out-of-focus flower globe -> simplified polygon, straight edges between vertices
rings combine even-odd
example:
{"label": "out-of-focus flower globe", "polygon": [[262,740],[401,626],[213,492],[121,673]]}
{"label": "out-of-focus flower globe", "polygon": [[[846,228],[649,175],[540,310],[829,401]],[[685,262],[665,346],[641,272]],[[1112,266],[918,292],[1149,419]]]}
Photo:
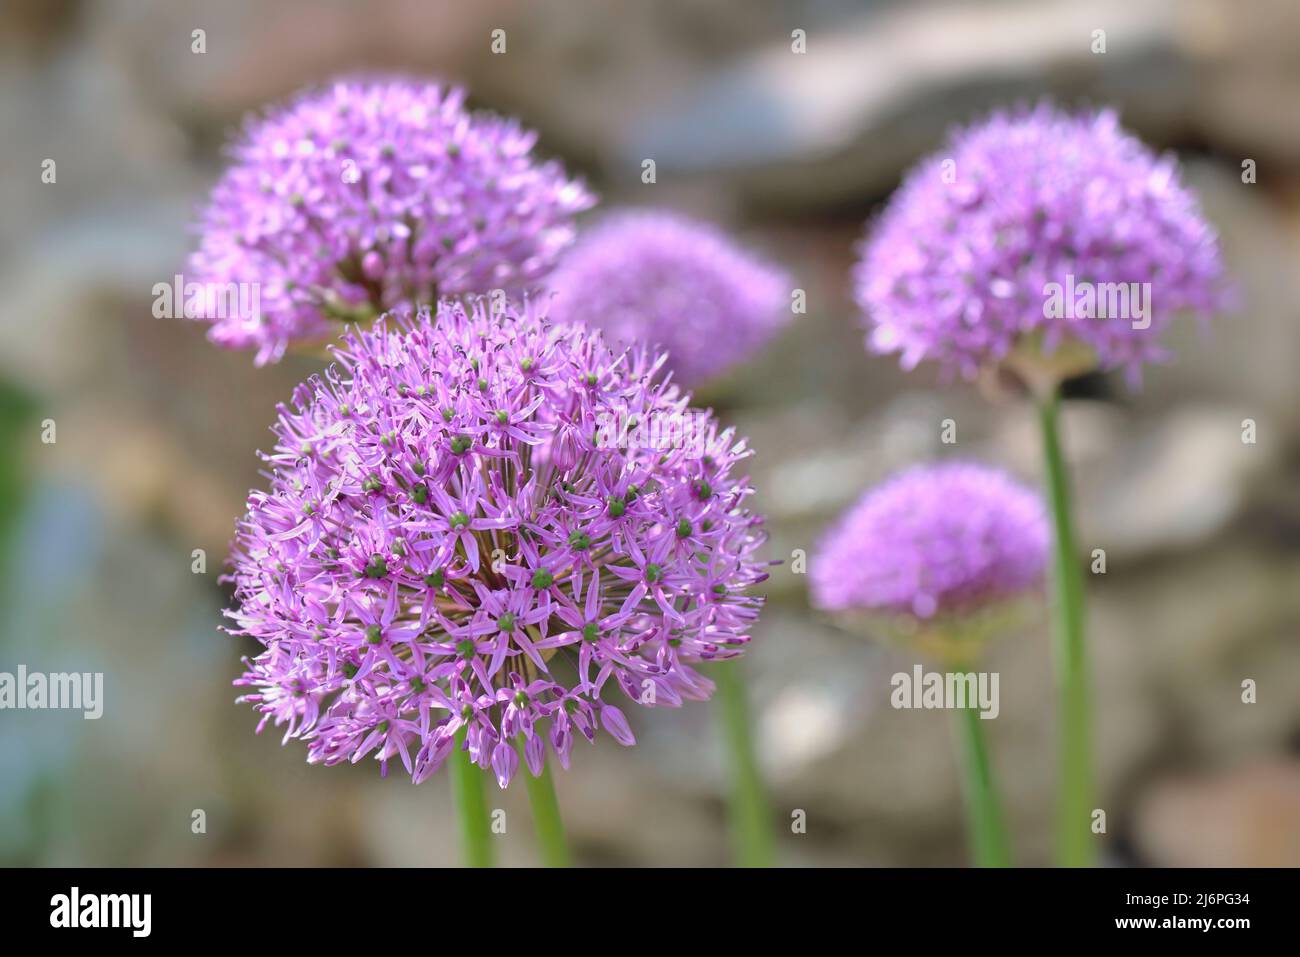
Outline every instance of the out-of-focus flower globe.
{"label": "out-of-focus flower globe", "polygon": [[999,470],[975,463],[956,462],[912,467],[871,489],[826,533],[811,562],[810,575],[813,604],[832,613],[873,613],[885,617],[900,617],[925,624],[956,625],[960,631],[961,620],[1009,603],[1037,586],[1042,581],[1050,538],[1041,496]]}
{"label": "out-of-focus flower globe", "polygon": [[741,248],[720,229],[675,213],[629,209],[612,215],[582,233],[547,283],[555,295],[551,315],[558,321],[581,322],[604,331],[611,343],[624,344],[643,341],[665,348],[674,377],[687,386],[697,386],[749,359],[790,319],[791,280],[780,268]]}
{"label": "out-of-focus flower globe", "polygon": [[[614,698],[652,707],[709,697],[713,686],[692,665],[741,653],[762,601],[746,591],[768,576],[761,519],[748,510],[751,487],[742,471],[747,446],[655,373],[663,359],[639,346],[616,354],[590,329],[548,324],[535,301],[502,314],[445,303],[436,315],[381,319],[370,332],[350,332],[330,371],[301,385],[277,421],[270,488],[252,493],[233,546],[236,633],[254,636],[264,647],[239,682],[264,719],[286,727],[286,738],[306,738],[311,763],[399,760],[417,783],[445,761],[463,727],[470,756],[506,786],[518,767],[517,745],[534,776],[551,753],[566,767],[576,734],[593,739],[599,724],[624,745],[633,743],[632,730]],[[620,427],[631,420],[688,425],[669,434]],[[645,440],[655,433],[690,438],[673,446]]]}
{"label": "out-of-focus flower globe", "polygon": [[[1070,115],[1044,103],[1033,109],[1001,113],[953,134],[947,146],[915,166],[869,233],[855,272],[856,298],[865,314],[870,350],[900,354],[905,369],[931,359],[948,372],[971,377],[984,366],[1048,360],[1067,375],[1094,368],[1122,368],[1135,383],[1144,363],[1166,359],[1160,336],[1181,311],[1206,317],[1229,304],[1216,233],[1203,216],[1192,193],[1182,184],[1175,158],[1157,155],[1124,129],[1112,109]],[[1120,315],[1088,315],[1088,287],[1104,311],[1113,301]]]}
{"label": "out-of-focus flower globe", "polygon": [[[568,178],[558,162],[539,162],[533,154],[536,135],[513,120],[466,110],[464,91],[419,79],[342,79],[247,121],[197,227],[200,237],[187,279],[206,287],[198,317],[212,322],[210,338],[224,346],[255,349],[258,364],[278,360],[291,342],[332,340],[345,321],[371,321],[389,308],[434,303],[439,296],[527,288],[545,275],[574,236],[573,216],[595,202],[584,185]],[[256,284],[260,309],[230,310],[226,284]]]}

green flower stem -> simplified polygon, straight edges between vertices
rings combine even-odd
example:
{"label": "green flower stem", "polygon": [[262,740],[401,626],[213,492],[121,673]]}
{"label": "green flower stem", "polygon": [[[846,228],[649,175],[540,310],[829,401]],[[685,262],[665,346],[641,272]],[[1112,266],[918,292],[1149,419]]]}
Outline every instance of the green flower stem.
{"label": "green flower stem", "polygon": [[[524,780],[534,824],[540,856],[545,867],[562,868],[572,866],[549,764],[544,764],[541,775],[534,778],[526,767],[521,767],[519,774]],[[523,761],[524,743],[522,736],[516,739],[516,747]]]}
{"label": "green flower stem", "polygon": [[1039,404],[1048,490],[1054,533],[1052,572],[1053,639],[1059,702],[1059,744],[1060,778],[1058,798],[1058,862],[1064,866],[1080,867],[1091,865],[1094,851],[1090,823],[1092,803],[1089,684],[1085,644],[1084,580],[1073,531],[1069,482],[1059,439],[1059,394],[1054,388]]}
{"label": "green flower stem", "polygon": [[1011,865],[1010,849],[982,727],[981,711],[974,707],[957,709],[957,728],[963,775],[963,790],[967,812],[968,834],[975,863],[981,867],[1006,867]]}
{"label": "green flower stem", "polygon": [[731,773],[730,812],[733,847],[737,862],[742,867],[768,867],[774,864],[774,843],[771,815],[754,747],[746,686],[738,661],[721,662],[711,673],[717,687],[715,706],[721,719]]}
{"label": "green flower stem", "polygon": [[462,750],[467,729],[463,727],[457,732],[455,747],[448,761],[457,816],[460,828],[463,860],[466,867],[493,867],[492,840],[484,786],[485,774],[470,758],[468,751]]}

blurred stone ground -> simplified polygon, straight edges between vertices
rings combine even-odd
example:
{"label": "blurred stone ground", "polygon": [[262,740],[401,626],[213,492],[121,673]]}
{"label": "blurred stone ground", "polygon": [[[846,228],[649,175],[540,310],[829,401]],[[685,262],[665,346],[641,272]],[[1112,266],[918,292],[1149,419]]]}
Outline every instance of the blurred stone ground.
{"label": "blurred stone ground", "polygon": [[[711,394],[760,450],[752,465],[772,533],[771,601],[747,661],[779,825],[801,808],[809,831],[781,842],[789,864],[956,864],[965,860],[947,715],[888,708],[888,677],[912,660],[813,615],[789,560],[868,484],[913,461],[952,452],[937,442],[942,418],[958,420],[957,454],[996,461],[1031,479],[1039,474],[1032,419],[1015,401],[999,405],[864,353],[846,278],[863,225],[912,159],[937,145],[946,127],[999,103],[1040,97],[1118,102],[1128,123],[1156,146],[1181,150],[1242,287],[1243,310],[1202,335],[1190,324],[1176,335],[1177,364],[1151,371],[1138,394],[1109,378],[1081,382],[1065,421],[1080,497],[1083,546],[1107,549],[1108,571],[1090,582],[1101,785],[1110,823],[1108,861],[1168,864],[1300,864],[1300,375],[1300,146],[1297,8],[1285,2],[1122,3],[820,4],[792,12],[777,1],[649,4],[453,2],[155,4],[23,0],[0,10],[0,251],[0,379],[34,398],[34,419],[57,419],[58,444],[21,443],[29,494],[10,543],[12,570],[0,594],[0,665],[106,671],[105,718],[7,712],[0,722],[0,860],[28,863],[444,863],[454,860],[446,784],[380,780],[372,767],[315,769],[232,702],[242,644],[215,632],[226,597],[214,580],[278,402],[315,366],[299,358],[267,370],[207,345],[198,326],[151,318],[151,287],[182,268],[191,213],[216,175],[222,139],[243,112],[342,69],[385,68],[437,73],[467,81],[477,101],[540,128],[543,146],[589,176],[610,205],[675,205],[720,220],[788,264],[808,292],[809,312],[760,358]],[[706,706],[632,715],[641,745],[581,747],[557,787],[579,858],[593,864],[718,864],[727,861],[722,768]],[[989,730],[1022,861],[1048,861],[1053,758],[1051,662],[1041,617],[995,646],[990,667],[1002,673],[1002,714]],[[518,789],[498,799],[508,813],[502,860],[531,862],[526,809]],[[639,183],[641,157],[658,158],[659,183]],[[1108,29],[1108,54],[1088,54],[1091,29]],[[58,184],[40,184],[42,158],[57,158]],[[507,54],[490,56],[488,33],[507,30]],[[808,54],[789,53],[794,28],[808,30]],[[1242,679],[1258,681],[1258,704],[1240,703]],[[1242,419],[1258,421],[1258,444],[1241,444]],[[208,834],[190,833],[192,809],[207,810]],[[207,30],[207,54],[189,53],[193,28]],[[1240,182],[1242,159],[1258,161],[1258,184]],[[207,574],[190,573],[192,549],[207,551]]]}

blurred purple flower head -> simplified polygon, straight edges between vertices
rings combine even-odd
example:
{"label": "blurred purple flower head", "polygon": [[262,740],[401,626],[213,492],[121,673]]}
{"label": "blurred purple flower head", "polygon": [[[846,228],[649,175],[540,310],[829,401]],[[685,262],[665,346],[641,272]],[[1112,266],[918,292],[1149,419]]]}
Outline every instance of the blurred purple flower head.
{"label": "blurred purple flower head", "polygon": [[[591,330],[549,324],[532,302],[495,317],[486,306],[441,305],[438,314],[382,318],[369,332],[351,332],[335,353],[339,364],[297,388],[291,407],[280,407],[268,491],[252,492],[233,545],[234,633],[254,636],[264,647],[239,681],[266,723],[286,726],[285,738],[305,738],[311,763],[398,759],[418,784],[443,764],[462,728],[473,761],[494,771],[503,788],[518,768],[517,743],[534,776],[550,754],[566,767],[577,735],[591,740],[601,726],[623,745],[635,743],[617,696],[642,705],[672,706],[709,697],[713,685],[691,665],[740,654],[762,602],[745,591],[767,577],[761,520],[746,508],[752,487],[739,469],[749,453],[743,440],[688,407],[688,398],[656,375],[662,359],[638,346],[616,355]],[[694,415],[697,442],[689,447],[645,447],[606,427],[611,418],[644,420]]]}
{"label": "blurred purple flower head", "polygon": [[635,210],[613,214],[582,234],[577,243],[563,258],[547,284],[556,294],[551,315],[558,321],[580,321],[603,330],[611,343],[626,344],[642,341],[663,347],[669,354],[669,367],[680,382],[694,386],[749,358],[770,339],[790,316],[790,279],[780,269],[737,247],[719,228],[677,214]]}
{"label": "blurred purple flower head", "polygon": [[948,371],[971,377],[980,367],[1001,362],[1020,347],[1051,356],[1064,345],[1084,354],[1082,367],[1123,368],[1135,383],[1144,363],[1168,358],[1159,338],[1179,311],[1204,317],[1228,305],[1216,233],[1202,215],[1192,194],[1181,183],[1175,158],[1158,156],[1121,127],[1112,109],[1070,116],[1044,103],[1033,109],[999,114],[955,133],[945,148],[916,165],[867,237],[855,275],[856,299],[866,314],[869,348],[878,353],[899,352],[905,369],[931,359]]}
{"label": "blurred purple flower head", "polygon": [[199,247],[190,260],[190,279],[218,290],[227,284],[259,284],[260,309],[256,315],[232,315],[214,307],[213,294],[199,316],[213,322],[210,338],[227,347],[257,349],[256,362],[278,361],[290,341],[330,339],[339,331],[339,320],[368,320],[393,307],[433,303],[442,295],[522,289],[546,274],[573,237],[572,216],[595,202],[582,184],[568,179],[558,162],[538,163],[531,153],[537,136],[513,120],[465,110],[463,91],[424,81],[397,79],[342,79],[249,121],[231,150],[232,158],[201,217]]}
{"label": "blurred purple flower head", "polygon": [[961,462],[912,467],[867,492],[826,535],[815,556],[811,576],[812,596],[817,607],[834,612],[858,610],[908,615],[925,620],[940,614],[968,614],[1036,586],[1043,573],[1050,536],[1041,497],[997,469]]}

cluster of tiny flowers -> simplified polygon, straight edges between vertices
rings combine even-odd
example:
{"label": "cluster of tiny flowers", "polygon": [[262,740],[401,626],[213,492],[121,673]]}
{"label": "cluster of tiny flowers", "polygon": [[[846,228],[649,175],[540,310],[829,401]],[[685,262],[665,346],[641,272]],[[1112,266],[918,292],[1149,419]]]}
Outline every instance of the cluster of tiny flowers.
{"label": "cluster of tiny flowers", "polygon": [[[999,114],[955,134],[947,147],[915,166],[869,235],[855,273],[856,299],[866,315],[869,348],[880,353],[898,352],[905,369],[933,359],[948,372],[971,376],[982,366],[1001,361],[1027,336],[1048,355],[1070,340],[1090,348],[1100,368],[1122,368],[1136,380],[1144,363],[1167,358],[1158,339],[1179,311],[1205,317],[1227,304],[1218,241],[1192,194],[1181,184],[1175,158],[1158,156],[1122,128],[1111,109],[1069,116],[1044,103],[1033,110]],[[1044,315],[1049,284],[1067,284],[1067,277],[1095,285],[1149,283],[1149,327],[1123,317],[1081,318]]]}
{"label": "cluster of tiny flowers", "polygon": [[218,291],[228,284],[258,283],[261,307],[255,315],[228,315],[212,304],[221,297],[214,291],[200,317],[212,321],[211,339],[230,348],[256,348],[258,364],[278,360],[292,341],[332,339],[341,320],[373,319],[388,309],[434,302],[442,295],[528,288],[549,271],[574,234],[572,216],[595,202],[582,184],[568,179],[558,163],[538,163],[531,154],[537,136],[513,120],[466,111],[463,91],[425,82],[398,80],[347,80],[305,95],[248,123],[200,221],[201,241],[190,262],[191,280]]}
{"label": "cluster of tiny flowers", "polygon": [[1050,537],[1041,497],[996,469],[966,462],[912,467],[866,493],[823,539],[810,573],[814,603],[828,611],[866,610],[929,619],[936,615],[971,613],[1037,585],[1043,574]]}
{"label": "cluster of tiny flowers", "polygon": [[555,320],[578,321],[602,329],[611,343],[651,342],[665,348],[674,377],[688,385],[699,384],[755,354],[789,317],[790,280],[780,269],[740,249],[720,229],[676,214],[645,211],[627,211],[611,216],[584,233],[560,263],[547,285],[557,294],[552,312]]}
{"label": "cluster of tiny flowers", "polygon": [[291,405],[279,409],[268,491],[252,492],[232,549],[235,633],[252,636],[264,646],[238,681],[263,718],[308,743],[308,761],[321,764],[398,759],[417,783],[429,777],[460,744],[505,787],[522,761],[537,776],[550,753],[567,767],[576,736],[592,739],[601,726],[625,746],[635,743],[624,713],[609,700],[619,693],[638,704],[674,706],[709,697],[713,685],[690,665],[740,654],[761,604],[746,590],[767,577],[761,520],[746,508],[752,487],[738,469],[749,453],[744,440],[712,423],[692,448],[638,448],[598,438],[612,418],[700,415],[661,373],[662,358],[637,347],[614,353],[595,331],[547,322],[536,300],[494,315],[488,302],[383,318],[369,331],[353,331],[336,350],[337,365],[298,387]]}

